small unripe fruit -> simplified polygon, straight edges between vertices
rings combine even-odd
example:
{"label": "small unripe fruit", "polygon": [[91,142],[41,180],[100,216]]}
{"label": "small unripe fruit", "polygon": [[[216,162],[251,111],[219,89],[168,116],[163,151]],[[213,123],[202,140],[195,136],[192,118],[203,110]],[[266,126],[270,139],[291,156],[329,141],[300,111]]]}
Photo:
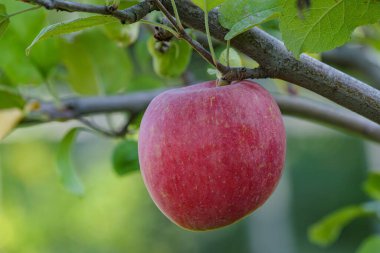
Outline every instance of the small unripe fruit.
{"label": "small unripe fruit", "polygon": [[273,191],[280,178],[284,164],[286,144],[286,137],[282,117],[276,103],[269,92],[256,83],[244,81],[221,87],[217,87],[214,80],[200,84],[168,91],[155,98],[149,105],[141,122],[138,147],[141,170],[145,184],[152,198],[160,210],[171,220],[180,226],[192,230],[209,230],[228,225],[237,221],[252,212],[264,203]]}

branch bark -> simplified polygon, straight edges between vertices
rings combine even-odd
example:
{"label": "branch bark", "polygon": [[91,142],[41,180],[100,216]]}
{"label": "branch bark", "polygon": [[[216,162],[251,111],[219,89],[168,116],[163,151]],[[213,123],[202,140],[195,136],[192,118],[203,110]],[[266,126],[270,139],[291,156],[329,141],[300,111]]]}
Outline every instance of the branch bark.
{"label": "branch bark", "polygon": [[[298,61],[286,48],[282,42],[257,28],[255,28],[238,36],[231,41],[231,45],[252,58],[257,61],[260,65],[269,75],[301,86],[327,98],[380,124],[380,91],[333,68],[306,55],[302,55]],[[205,32],[203,11],[189,1],[183,0],[176,0],[177,6],[181,20],[187,26]],[[209,13],[209,23],[212,36],[222,41],[228,30],[219,25],[218,18],[218,12],[215,10]],[[161,0],[165,7],[172,12],[170,0]]]}
{"label": "branch bark", "polygon": [[[41,106],[38,110],[31,113],[21,124],[25,126],[31,124],[45,123],[51,121],[63,121],[73,119],[79,119],[83,117],[98,114],[117,112],[127,112],[135,114],[143,111],[154,97],[168,89],[160,89],[147,92],[138,92],[125,95],[72,98],[63,100],[60,106],[50,102],[41,102]],[[354,113],[303,98],[292,96],[274,96],[283,114],[302,118],[314,121],[338,128],[345,131],[357,134],[366,138],[380,143],[380,126],[377,124],[361,116]]]}
{"label": "branch bark", "polygon": [[380,66],[379,53],[372,49],[368,47],[357,45],[348,45],[326,52],[322,53],[322,61],[326,63],[335,65],[339,67],[348,68],[359,72],[365,75],[365,77],[369,79],[369,83],[375,88],[380,89]]}
{"label": "branch bark", "polygon": [[133,23],[138,21],[155,9],[155,5],[154,5],[152,0],[147,0],[139,3],[129,8],[122,10],[115,9],[114,7],[101,5],[85,4],[63,0],[26,0],[24,1],[43,6],[49,10],[55,10],[71,12],[84,12],[97,14],[114,16],[116,18],[120,19],[122,23]]}

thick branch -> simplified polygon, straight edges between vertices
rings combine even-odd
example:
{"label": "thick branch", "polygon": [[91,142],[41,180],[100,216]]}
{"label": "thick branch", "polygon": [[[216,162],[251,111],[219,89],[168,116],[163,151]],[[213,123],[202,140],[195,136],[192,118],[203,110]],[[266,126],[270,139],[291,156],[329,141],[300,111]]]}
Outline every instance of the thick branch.
{"label": "thick branch", "polygon": [[[282,42],[271,36],[259,29],[255,28],[238,36],[232,40],[231,45],[257,61],[260,65],[260,71],[264,73],[268,76],[278,78],[298,85],[315,92],[337,103],[374,121],[380,124],[380,91],[306,55],[302,55],[299,61],[286,49]],[[134,22],[145,15],[154,8],[151,0],[145,1],[123,11],[115,10],[109,7],[88,5],[68,1],[58,0],[28,0],[31,2],[44,6],[49,9],[53,9],[69,11],[80,11],[110,15],[120,18],[124,22]],[[197,7],[187,0],[176,0],[181,19],[187,26],[205,32],[203,12]],[[217,10],[209,13],[209,23],[212,36],[222,41],[228,31],[219,25]],[[163,5],[167,10],[172,11],[170,0],[162,0]],[[254,69],[254,75],[246,77],[254,77],[259,71]]]}
{"label": "thick branch", "polygon": [[361,46],[357,45],[347,45],[331,51],[325,52],[322,55],[322,61],[327,63],[336,65],[339,67],[345,67],[353,70],[358,71],[365,75],[369,79],[370,84],[376,88],[380,89],[380,67],[379,54],[375,50],[368,47]]}
{"label": "thick branch", "polygon": [[152,0],[147,0],[139,3],[129,8],[122,10],[118,10],[111,6],[85,4],[63,0],[27,0],[27,2],[33,3],[38,5],[43,6],[47,9],[51,10],[53,9],[61,11],[76,12],[83,12],[114,16],[116,18],[120,19],[122,23],[133,23],[141,19],[149,13],[155,9],[155,7]]}
{"label": "thick branch", "polygon": [[[373,88],[341,72],[306,55],[302,55],[299,61],[285,48],[282,42],[259,29],[255,28],[238,36],[231,41],[232,46],[254,59],[264,68],[269,75],[298,85],[315,92],[341,105],[366,117],[380,124],[380,91]],[[176,0],[178,9],[182,22],[189,27],[202,31],[204,31],[204,25],[203,12],[189,1],[183,0]],[[218,13],[214,11],[209,14],[210,31],[213,37],[222,40],[228,31],[219,24],[218,19]],[[171,7],[170,0],[162,0],[163,3],[167,9],[171,11]]]}
{"label": "thick branch", "polygon": [[[58,107],[54,103],[42,102],[39,110],[32,113],[21,123],[24,125],[41,123],[45,123],[51,121],[61,121],[80,118],[86,116],[97,114],[117,112],[128,112],[135,114],[144,110],[152,99],[159,94],[165,91],[165,89],[146,92],[141,92],[122,95],[103,97],[94,97],[72,98],[63,100],[62,105]],[[329,125],[350,132],[360,135],[374,141],[380,142],[380,126],[373,122],[365,118],[350,112],[328,106],[324,104],[293,96],[274,96],[283,114],[295,116]]]}

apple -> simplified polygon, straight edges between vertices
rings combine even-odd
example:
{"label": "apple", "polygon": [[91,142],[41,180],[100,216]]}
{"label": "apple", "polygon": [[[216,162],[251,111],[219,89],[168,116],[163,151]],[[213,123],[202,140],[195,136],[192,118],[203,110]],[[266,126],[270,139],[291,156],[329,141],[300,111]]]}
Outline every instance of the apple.
{"label": "apple", "polygon": [[172,221],[183,228],[200,231],[218,228],[236,222],[252,212],[264,203],[275,189],[283,170],[286,146],[286,135],[280,110],[272,96],[258,84],[250,81],[241,81],[225,86],[216,86],[215,80],[199,84],[167,91],[152,100],[143,117],[140,128],[138,145],[139,161],[144,182],[152,199],[161,211]]}

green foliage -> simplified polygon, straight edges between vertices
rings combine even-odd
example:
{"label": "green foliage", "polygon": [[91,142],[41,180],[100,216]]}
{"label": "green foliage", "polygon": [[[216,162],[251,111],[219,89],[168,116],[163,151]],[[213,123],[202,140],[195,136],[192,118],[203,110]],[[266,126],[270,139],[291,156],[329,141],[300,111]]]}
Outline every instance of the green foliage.
{"label": "green foliage", "polygon": [[2,4],[0,4],[0,39],[5,32],[9,24],[10,23],[9,18],[6,11],[6,7]]}
{"label": "green foliage", "polygon": [[341,0],[323,0],[313,1],[310,10],[304,11],[301,18],[297,8],[293,0],[285,0],[283,12],[280,21],[280,27],[285,45],[297,56],[303,52],[316,53],[329,50],[341,45],[348,41],[352,32],[357,26],[373,23],[380,20],[380,1],[363,1]]}
{"label": "green foliage", "polygon": [[236,36],[260,24],[271,20],[277,18],[280,14],[282,4],[280,0],[226,0],[222,5],[219,11],[220,13],[219,20],[222,26],[231,30],[225,35],[225,40],[230,40]]}
{"label": "green foliage", "polygon": [[365,240],[361,245],[357,251],[357,253],[376,253],[380,252],[380,237],[378,234],[377,236],[373,236]]}
{"label": "green foliage", "polygon": [[[232,48],[230,48],[229,51],[229,56],[228,54],[229,61],[229,65],[232,67],[241,67],[242,65],[242,61],[240,56],[238,52]],[[222,64],[226,65],[227,63],[227,49],[224,49],[220,55],[219,60]]]}
{"label": "green foliage", "polygon": [[108,39],[105,35],[98,31],[89,31],[77,36],[71,41],[63,41],[62,54],[62,58],[68,70],[68,79],[72,89],[80,94],[87,95],[92,95],[101,93],[110,94],[116,93],[126,89],[133,73],[133,65],[128,54],[124,49],[119,47],[112,41]]}
{"label": "green foliage", "polygon": [[191,57],[192,49],[186,41],[182,40],[173,40],[169,42],[158,42],[152,36],[148,41],[148,49],[153,59],[153,64],[154,70],[159,76],[166,77],[177,77],[181,75],[186,69],[190,61]]}
{"label": "green foliage", "polygon": [[[234,67],[239,67],[243,66],[242,58],[236,50],[232,48],[230,48],[229,51],[229,57],[228,55],[229,61],[229,66]],[[220,54],[219,58],[219,62],[225,65],[227,65],[227,49],[224,49]],[[223,75],[214,68],[210,68],[206,71],[211,75],[216,75],[217,78],[221,78],[222,76]]]}
{"label": "green foliage", "polygon": [[120,142],[115,148],[113,152],[112,159],[112,163],[114,171],[120,176],[123,176],[135,171],[139,171],[138,149],[137,142],[134,140],[127,140]]}
{"label": "green foliage", "polygon": [[324,218],[320,221],[316,223],[310,228],[308,232],[309,240],[316,244],[323,246],[327,246],[331,244],[337,240],[343,228],[346,226],[356,218],[373,214],[373,211],[365,209],[364,207],[358,206],[349,206],[335,211]]}
{"label": "green foliage", "polygon": [[222,4],[225,0],[192,0],[192,2],[203,10],[203,11],[208,12],[212,10],[214,8]]}
{"label": "green foliage", "polygon": [[80,196],[84,195],[84,187],[73,166],[71,158],[71,152],[73,144],[81,128],[74,128],[69,131],[64,137],[60,143],[58,150],[57,157],[57,164],[58,172],[64,187],[69,191],[74,194]]}
{"label": "green foliage", "polygon": [[95,68],[94,64],[91,59],[91,53],[87,49],[88,45],[81,43],[77,38],[72,42],[62,42],[61,50],[62,54],[61,57],[64,64],[67,70],[68,74],[67,79],[69,84],[73,91],[83,95],[95,95],[99,93],[99,87],[97,83]]}
{"label": "green foliage", "polygon": [[107,36],[111,39],[117,41],[118,45],[122,47],[126,47],[130,45],[136,41],[138,37],[139,33],[139,27],[140,29],[139,23],[135,23],[127,25],[124,25],[119,22],[117,23],[112,23],[104,25],[104,29]]}
{"label": "green foliage", "polygon": [[25,104],[25,101],[21,95],[16,90],[9,87],[0,86],[0,109],[15,108],[23,108]]}
{"label": "green foliage", "polygon": [[363,187],[365,192],[372,198],[376,200],[380,200],[380,174],[378,173],[370,173],[368,178],[366,182],[364,183]]}
{"label": "green foliage", "polygon": [[61,35],[75,32],[83,30],[87,28],[92,27],[99,25],[112,23],[119,21],[115,18],[110,16],[92,16],[84,18],[80,18],[73,20],[59,23],[51,25],[42,29],[30,45],[25,49],[28,55],[33,46],[38,42],[52,37]]}
{"label": "green foliage", "polygon": [[[44,73],[39,69],[40,65],[36,64],[33,58],[25,56],[25,49],[30,41],[34,38],[35,34],[45,23],[46,13],[41,9],[12,17],[11,24],[6,31],[4,35],[0,40],[1,55],[0,60],[0,68],[10,82],[1,84],[14,85],[38,85],[44,82]],[[6,5],[9,12],[13,13],[25,8],[25,4],[15,1],[9,1]],[[44,53],[39,56],[40,60],[39,63],[42,63],[47,55],[51,57],[58,53],[54,50],[44,50],[45,44],[41,43],[41,48]]]}
{"label": "green foliage", "polygon": [[225,35],[225,40],[229,40],[253,27],[274,19],[280,16],[280,27],[285,45],[297,56],[303,52],[317,53],[329,50],[344,44],[348,41],[353,30],[357,27],[366,24],[370,24],[380,20],[380,1],[327,0],[313,1],[311,8],[300,13],[294,0],[227,0],[221,5],[219,19],[222,26],[231,30]]}

